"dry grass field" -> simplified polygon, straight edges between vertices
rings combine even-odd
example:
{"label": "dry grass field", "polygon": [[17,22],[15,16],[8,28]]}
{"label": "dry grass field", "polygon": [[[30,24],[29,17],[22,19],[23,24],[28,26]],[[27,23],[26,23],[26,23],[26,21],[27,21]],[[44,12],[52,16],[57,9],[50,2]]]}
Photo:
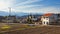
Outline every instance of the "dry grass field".
{"label": "dry grass field", "polygon": [[42,26],[44,27],[39,27],[33,28],[29,28],[22,30],[18,30],[9,32],[1,33],[2,34],[60,34],[60,26]]}

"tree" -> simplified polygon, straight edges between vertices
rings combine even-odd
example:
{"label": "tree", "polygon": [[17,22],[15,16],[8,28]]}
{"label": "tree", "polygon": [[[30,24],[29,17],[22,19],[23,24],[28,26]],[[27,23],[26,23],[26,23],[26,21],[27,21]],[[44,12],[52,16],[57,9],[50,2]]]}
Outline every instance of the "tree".
{"label": "tree", "polygon": [[31,17],[30,19],[31,15],[29,18],[29,15],[27,20],[28,24],[33,24],[32,19]]}

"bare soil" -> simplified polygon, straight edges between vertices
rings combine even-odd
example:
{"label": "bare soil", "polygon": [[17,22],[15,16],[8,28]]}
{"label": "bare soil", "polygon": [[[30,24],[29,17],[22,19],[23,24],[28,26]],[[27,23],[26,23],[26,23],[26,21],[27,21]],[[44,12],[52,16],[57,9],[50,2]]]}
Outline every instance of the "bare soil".
{"label": "bare soil", "polygon": [[55,27],[45,26],[43,27],[33,28],[22,30],[13,31],[9,32],[1,33],[2,34],[60,34],[60,27],[57,27],[53,26]]}

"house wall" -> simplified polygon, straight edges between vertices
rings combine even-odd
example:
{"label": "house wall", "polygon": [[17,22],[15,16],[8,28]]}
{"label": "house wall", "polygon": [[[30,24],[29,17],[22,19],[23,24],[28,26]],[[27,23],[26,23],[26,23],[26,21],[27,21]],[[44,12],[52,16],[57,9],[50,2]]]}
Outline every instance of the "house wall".
{"label": "house wall", "polygon": [[43,25],[48,25],[49,23],[49,17],[42,17],[41,20]]}
{"label": "house wall", "polygon": [[50,16],[49,19],[49,24],[57,24],[56,21],[57,23],[57,18],[58,18],[56,14],[54,14]]}
{"label": "house wall", "polygon": [[48,21],[48,24],[56,24],[57,18],[58,18],[56,14],[54,14],[50,16],[42,16],[41,20],[43,25],[45,21],[46,25]]}
{"label": "house wall", "polygon": [[59,26],[60,24],[60,14],[57,14],[58,16],[57,22]]}

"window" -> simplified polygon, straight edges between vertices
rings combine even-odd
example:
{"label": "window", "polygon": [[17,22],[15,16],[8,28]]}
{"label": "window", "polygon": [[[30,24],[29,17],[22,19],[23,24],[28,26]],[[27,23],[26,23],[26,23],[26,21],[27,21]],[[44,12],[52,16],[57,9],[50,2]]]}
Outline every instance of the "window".
{"label": "window", "polygon": [[48,20],[48,18],[45,19]]}
{"label": "window", "polygon": [[48,22],[47,23],[48,25]]}
{"label": "window", "polygon": [[44,23],[45,25],[45,22]]}
{"label": "window", "polygon": [[46,18],[48,18],[47,16]]}

